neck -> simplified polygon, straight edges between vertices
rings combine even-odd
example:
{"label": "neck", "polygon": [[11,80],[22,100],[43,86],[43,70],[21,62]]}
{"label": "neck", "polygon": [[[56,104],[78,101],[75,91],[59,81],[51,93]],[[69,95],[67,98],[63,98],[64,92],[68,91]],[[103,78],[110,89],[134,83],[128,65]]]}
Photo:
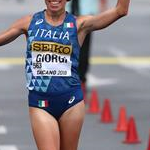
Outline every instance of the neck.
{"label": "neck", "polygon": [[63,22],[65,18],[66,14],[65,10],[60,10],[62,11],[56,12],[54,13],[48,10],[46,10],[45,15],[47,21],[54,25],[58,25],[58,24]]}

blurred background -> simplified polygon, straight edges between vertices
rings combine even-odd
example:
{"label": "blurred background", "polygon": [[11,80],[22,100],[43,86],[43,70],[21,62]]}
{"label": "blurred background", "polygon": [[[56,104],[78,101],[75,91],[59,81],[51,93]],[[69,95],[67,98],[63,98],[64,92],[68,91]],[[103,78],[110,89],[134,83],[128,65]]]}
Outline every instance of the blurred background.
{"label": "blurred background", "polygon": [[[150,121],[150,44],[150,0],[131,0],[131,4],[129,14],[104,30],[93,32],[91,39],[89,63],[89,68],[87,73],[86,90],[85,94],[87,110],[85,121],[82,132],[80,141],[79,150],[97,150],[101,149],[110,150],[150,150],[148,147],[149,143]],[[26,82],[24,68],[24,58],[26,50],[25,36],[21,36],[15,41],[8,45],[0,47],[0,150],[36,150],[35,142],[34,142],[29,122],[27,98],[28,94],[25,86]],[[6,29],[16,20],[28,14],[32,14],[45,8],[44,0],[0,0],[0,32]],[[131,144],[127,137],[127,133],[132,135],[129,131],[123,132],[116,132],[112,131],[117,127],[120,106],[125,107],[128,120],[133,116],[136,126],[136,130],[134,126],[131,127],[135,129],[134,134],[139,134],[132,137],[136,144]],[[95,14],[100,13],[116,4],[116,0],[79,0],[80,6],[80,10],[83,11],[82,14],[86,14],[85,9],[88,8],[90,14]],[[103,111],[110,114],[112,121],[104,122],[102,121]],[[111,107],[104,108],[106,99],[109,99],[109,106]],[[68,3],[66,9],[71,12],[71,3]],[[137,138],[142,142],[137,144],[135,139]],[[126,140],[126,144],[121,143]],[[94,111],[98,108],[100,111]]]}

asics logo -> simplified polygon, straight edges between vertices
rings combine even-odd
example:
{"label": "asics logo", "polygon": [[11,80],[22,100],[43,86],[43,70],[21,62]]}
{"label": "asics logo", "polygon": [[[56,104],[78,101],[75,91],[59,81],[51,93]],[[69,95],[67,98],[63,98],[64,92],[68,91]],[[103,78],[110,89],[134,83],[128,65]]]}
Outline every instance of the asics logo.
{"label": "asics logo", "polygon": [[74,99],[75,101],[75,96],[72,96],[68,102],[69,104],[73,103]]}
{"label": "asics logo", "polygon": [[43,19],[38,19],[40,20],[36,21],[35,25],[38,25],[42,23],[43,21]]}

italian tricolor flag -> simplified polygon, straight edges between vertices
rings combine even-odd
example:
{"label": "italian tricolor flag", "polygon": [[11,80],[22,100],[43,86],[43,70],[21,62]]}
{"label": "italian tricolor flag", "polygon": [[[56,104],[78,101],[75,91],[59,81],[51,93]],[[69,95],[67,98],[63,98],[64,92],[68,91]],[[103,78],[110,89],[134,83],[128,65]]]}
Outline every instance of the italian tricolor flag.
{"label": "italian tricolor flag", "polygon": [[64,23],[64,27],[67,28],[73,28],[74,26],[73,22],[68,22],[70,23]]}
{"label": "italian tricolor flag", "polygon": [[38,106],[41,107],[48,107],[48,100],[39,100],[38,102]]}

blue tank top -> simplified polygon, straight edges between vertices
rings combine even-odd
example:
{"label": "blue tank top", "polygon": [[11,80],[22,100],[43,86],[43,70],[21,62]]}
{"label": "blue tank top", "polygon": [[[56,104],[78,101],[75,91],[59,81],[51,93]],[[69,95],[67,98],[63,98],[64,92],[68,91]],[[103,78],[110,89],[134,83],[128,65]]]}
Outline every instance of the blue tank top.
{"label": "blue tank top", "polygon": [[80,80],[78,74],[78,63],[80,47],[78,42],[76,22],[76,18],[71,14],[67,12],[64,20],[62,24],[58,26],[53,26],[46,21],[45,16],[45,10],[33,15],[28,31],[27,45],[26,58],[26,64],[25,66],[27,82],[27,87],[29,90],[33,90],[41,92],[50,93],[60,93],[69,91],[71,87],[72,88],[80,86]]}

